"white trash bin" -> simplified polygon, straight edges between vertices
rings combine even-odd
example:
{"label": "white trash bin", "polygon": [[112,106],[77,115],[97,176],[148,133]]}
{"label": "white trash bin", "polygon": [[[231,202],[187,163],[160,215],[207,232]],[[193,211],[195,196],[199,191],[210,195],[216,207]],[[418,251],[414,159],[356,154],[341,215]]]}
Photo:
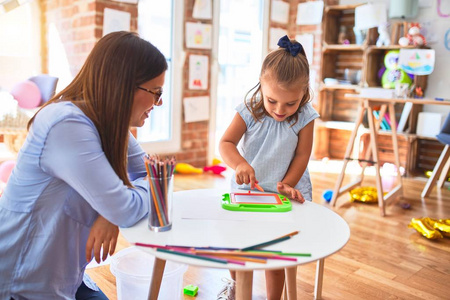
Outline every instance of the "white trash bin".
{"label": "white trash bin", "polygon": [[[155,257],[135,247],[132,247],[121,250],[112,256],[110,268],[112,274],[116,277],[117,297],[118,300],[147,300],[154,262]],[[158,299],[163,300],[169,300],[180,299],[182,295],[183,276],[187,269],[187,265],[167,261],[162,280]]]}

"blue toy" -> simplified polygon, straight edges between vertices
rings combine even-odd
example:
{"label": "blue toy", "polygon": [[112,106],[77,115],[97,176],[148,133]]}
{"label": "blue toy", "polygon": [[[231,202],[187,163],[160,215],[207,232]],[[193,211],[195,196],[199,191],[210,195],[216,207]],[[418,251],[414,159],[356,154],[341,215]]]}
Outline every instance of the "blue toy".
{"label": "blue toy", "polygon": [[329,189],[328,189],[324,191],[322,195],[323,199],[327,202],[331,202],[329,201],[331,200],[333,195],[333,191]]}

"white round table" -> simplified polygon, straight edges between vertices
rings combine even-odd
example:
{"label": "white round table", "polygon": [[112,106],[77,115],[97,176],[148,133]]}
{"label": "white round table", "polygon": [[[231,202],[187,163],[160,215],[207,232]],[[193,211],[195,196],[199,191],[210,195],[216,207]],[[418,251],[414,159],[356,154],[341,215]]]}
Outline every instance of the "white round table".
{"label": "white round table", "polygon": [[152,248],[138,247],[143,250],[150,253],[156,257],[153,270],[152,282],[150,288],[149,299],[157,299],[166,260],[202,267],[230,269],[236,271],[236,293],[237,299],[251,299],[251,290],[253,270],[286,269],[286,286],[289,299],[296,299],[296,266],[314,261],[318,262],[316,275],[315,298],[320,300],[321,296],[324,261],[326,257],[340,250],[348,242],[350,235],[350,228],[344,219],[327,207],[310,202],[301,203],[293,202],[291,211],[278,213],[268,212],[242,212],[225,210],[221,206],[222,194],[230,191],[211,189],[177,191],[173,195],[173,225],[171,230],[166,232],[153,232],[148,229],[148,222],[147,217],[130,228],[120,228],[122,235],[131,243],[146,243],[164,246],[221,247],[242,248],[271,240],[295,231],[300,232],[288,240],[263,248],[267,250],[276,250],[284,252],[311,253],[311,257],[296,257],[297,261],[275,260],[268,260],[266,264],[246,262],[245,266],[231,263],[225,264],[160,252]]}

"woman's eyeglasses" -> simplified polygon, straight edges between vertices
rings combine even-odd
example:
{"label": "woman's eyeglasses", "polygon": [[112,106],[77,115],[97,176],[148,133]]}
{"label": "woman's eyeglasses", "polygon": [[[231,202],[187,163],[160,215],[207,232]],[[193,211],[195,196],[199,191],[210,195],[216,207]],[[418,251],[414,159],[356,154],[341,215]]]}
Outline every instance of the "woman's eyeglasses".
{"label": "woman's eyeglasses", "polygon": [[161,104],[162,96],[163,92],[162,91],[158,92],[155,92],[143,87],[137,86],[137,88],[152,94],[155,96],[155,100],[154,105],[159,106]]}

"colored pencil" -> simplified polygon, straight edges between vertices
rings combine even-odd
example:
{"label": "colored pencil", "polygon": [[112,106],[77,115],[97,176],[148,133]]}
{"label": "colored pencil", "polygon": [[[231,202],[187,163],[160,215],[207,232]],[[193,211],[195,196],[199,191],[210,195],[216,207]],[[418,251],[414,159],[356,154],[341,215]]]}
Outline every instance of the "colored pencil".
{"label": "colored pencil", "polygon": [[259,184],[255,183],[255,188],[262,192],[264,192],[264,190]]}
{"label": "colored pencil", "polygon": [[299,233],[296,231],[294,232],[293,232],[275,239],[262,243],[246,247],[241,249],[241,251],[244,251],[253,250],[257,248],[268,246],[273,244],[278,243],[291,238],[293,236]]}
{"label": "colored pencil", "polygon": [[220,263],[225,264],[229,263],[227,261],[223,259],[213,258],[203,256],[176,251],[159,248],[157,248],[157,251],[181,256],[189,257],[197,259],[210,261]]}
{"label": "colored pencil", "polygon": [[194,250],[195,253],[204,254],[218,255],[219,256],[223,255],[239,257],[259,258],[272,259],[294,261],[298,260],[295,258],[290,258],[278,255],[279,254],[271,253],[267,253],[255,252],[247,251],[243,252],[239,251],[216,251],[198,250]]}

